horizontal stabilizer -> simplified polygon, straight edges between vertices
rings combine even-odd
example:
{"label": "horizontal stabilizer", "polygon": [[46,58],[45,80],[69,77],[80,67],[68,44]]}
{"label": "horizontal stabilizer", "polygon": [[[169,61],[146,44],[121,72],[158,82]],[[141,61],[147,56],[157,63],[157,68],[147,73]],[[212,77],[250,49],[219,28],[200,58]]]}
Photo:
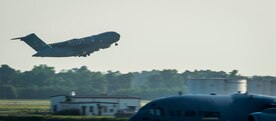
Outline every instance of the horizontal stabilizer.
{"label": "horizontal stabilizer", "polygon": [[10,40],[15,40],[25,38],[23,37],[19,37],[17,38],[13,38]]}

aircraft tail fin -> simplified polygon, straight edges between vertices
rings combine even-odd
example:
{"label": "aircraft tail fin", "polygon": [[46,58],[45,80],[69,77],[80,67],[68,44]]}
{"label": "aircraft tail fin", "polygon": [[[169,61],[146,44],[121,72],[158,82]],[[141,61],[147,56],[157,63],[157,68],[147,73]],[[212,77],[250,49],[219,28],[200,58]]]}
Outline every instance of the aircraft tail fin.
{"label": "aircraft tail fin", "polygon": [[12,40],[21,39],[19,40],[23,41],[33,48],[34,50],[38,52],[47,48],[49,48],[49,45],[48,45],[39,38],[33,33],[31,34],[30,34],[24,37],[20,37],[11,39]]}

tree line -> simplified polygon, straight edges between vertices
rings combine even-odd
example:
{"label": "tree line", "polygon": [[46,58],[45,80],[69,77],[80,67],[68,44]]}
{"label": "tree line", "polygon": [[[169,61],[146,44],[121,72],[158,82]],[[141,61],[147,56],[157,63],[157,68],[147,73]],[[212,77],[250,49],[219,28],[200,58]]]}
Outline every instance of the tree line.
{"label": "tree line", "polygon": [[222,71],[200,70],[191,71],[187,71],[180,73],[176,70],[172,69],[158,70],[147,71],[137,72],[131,72],[123,74],[118,71],[99,72],[95,71],[90,71],[85,65],[79,68],[75,68],[59,72],[56,72],[54,67],[50,67],[46,65],[42,65],[34,66],[31,71],[26,71],[22,72],[4,64],[0,68],[0,99],[47,99],[51,96],[58,95],[68,95],[72,91],[76,91],[77,95],[85,96],[94,95],[104,94],[113,95],[121,95],[138,96],[146,99],[150,99],[163,96],[176,95],[179,90],[185,93],[186,80],[192,78],[220,78],[241,77],[236,69],[229,73]]}

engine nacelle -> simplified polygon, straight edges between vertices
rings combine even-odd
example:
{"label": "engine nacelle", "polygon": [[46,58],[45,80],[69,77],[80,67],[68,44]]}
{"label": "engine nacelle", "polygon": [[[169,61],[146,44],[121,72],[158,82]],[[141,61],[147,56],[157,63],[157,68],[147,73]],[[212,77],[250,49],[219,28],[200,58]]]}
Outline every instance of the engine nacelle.
{"label": "engine nacelle", "polygon": [[248,120],[249,121],[276,121],[276,108],[269,108],[267,109],[266,109],[261,112],[256,112],[249,115]]}

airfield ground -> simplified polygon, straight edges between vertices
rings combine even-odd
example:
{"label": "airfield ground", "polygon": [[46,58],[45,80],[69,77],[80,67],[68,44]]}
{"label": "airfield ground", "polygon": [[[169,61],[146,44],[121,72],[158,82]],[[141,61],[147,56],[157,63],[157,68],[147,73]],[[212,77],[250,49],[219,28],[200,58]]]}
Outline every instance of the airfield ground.
{"label": "airfield ground", "polygon": [[[128,119],[126,118],[115,118],[111,116],[71,116],[51,115],[49,111],[50,103],[50,101],[48,100],[0,100],[0,121],[66,121],[76,121],[74,120],[83,121],[125,121]],[[147,103],[149,101],[144,100],[140,102],[142,106],[143,105]]]}

